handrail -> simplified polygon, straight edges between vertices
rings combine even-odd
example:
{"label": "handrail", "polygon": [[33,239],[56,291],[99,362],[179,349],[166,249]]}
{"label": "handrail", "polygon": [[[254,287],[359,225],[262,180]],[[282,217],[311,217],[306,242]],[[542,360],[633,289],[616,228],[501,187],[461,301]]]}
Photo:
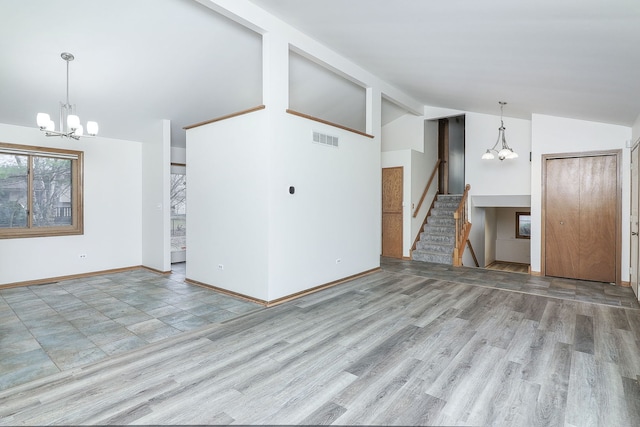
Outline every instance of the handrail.
{"label": "handrail", "polygon": [[471,185],[467,184],[461,200],[456,210],[453,215],[455,220],[455,247],[453,251],[453,266],[462,266],[462,258],[465,247],[465,243],[468,239],[470,231],[471,225],[468,221],[468,214],[467,203],[468,195]]}
{"label": "handrail", "polygon": [[346,126],[335,123],[309,115],[293,110],[287,108],[286,113],[294,115],[310,120],[314,121],[331,126],[351,132],[370,138],[375,138],[374,135],[371,135],[356,129],[350,128]]}
{"label": "handrail", "polygon": [[426,185],[420,200],[413,214],[413,218],[417,217],[418,213],[425,198],[438,170],[441,161],[439,158],[436,163],[432,173]]}

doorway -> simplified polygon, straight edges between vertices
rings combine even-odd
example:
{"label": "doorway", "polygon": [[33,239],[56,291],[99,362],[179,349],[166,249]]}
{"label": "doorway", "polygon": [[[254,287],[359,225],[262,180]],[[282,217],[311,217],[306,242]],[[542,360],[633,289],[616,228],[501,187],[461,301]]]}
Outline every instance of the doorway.
{"label": "doorway", "polygon": [[544,275],[551,276],[620,284],[621,248],[621,184],[620,179],[621,151],[558,154],[543,156],[543,205],[542,214]]}
{"label": "doorway", "polygon": [[638,290],[638,274],[640,251],[640,239],[638,234],[640,230],[639,223],[639,209],[640,205],[639,188],[640,185],[638,167],[640,167],[639,161],[640,141],[632,148],[631,155],[631,206],[630,219],[631,223],[630,250],[631,255],[630,264],[630,278],[631,286],[636,296],[639,297]]}
{"label": "doorway", "polygon": [[438,155],[441,160],[438,179],[439,194],[464,194],[465,182],[465,115],[438,120]]}
{"label": "doorway", "polygon": [[171,228],[171,263],[186,262],[186,169],[186,165],[171,164],[170,192],[171,218],[170,224]]}
{"label": "doorway", "polygon": [[382,256],[397,258],[403,258],[403,167],[382,168]]}

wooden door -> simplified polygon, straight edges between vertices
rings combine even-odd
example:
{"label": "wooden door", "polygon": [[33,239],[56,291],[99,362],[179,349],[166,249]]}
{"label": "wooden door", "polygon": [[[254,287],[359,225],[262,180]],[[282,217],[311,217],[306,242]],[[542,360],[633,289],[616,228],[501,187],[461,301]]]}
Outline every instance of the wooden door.
{"label": "wooden door", "polygon": [[631,155],[631,210],[630,214],[631,228],[630,247],[631,257],[630,261],[631,273],[630,282],[636,297],[639,297],[638,290],[638,274],[640,251],[640,239],[638,235],[640,229],[639,224],[639,209],[640,205],[639,188],[640,183],[638,170],[640,166],[639,162],[640,160],[639,154],[640,148],[638,144],[633,149]]}
{"label": "wooden door", "polygon": [[617,155],[587,156],[546,159],[545,182],[545,275],[605,282],[616,282],[617,261],[619,253],[617,216],[619,201]]}
{"label": "wooden door", "polygon": [[403,167],[395,167],[382,169],[382,255],[387,257],[402,258],[403,254]]}
{"label": "wooden door", "polygon": [[579,159],[574,157],[569,159],[551,159],[546,161],[546,199],[545,203],[546,209],[545,214],[545,259],[546,275],[550,276],[575,278],[579,276],[579,262],[578,258],[579,250]]}
{"label": "wooden door", "polygon": [[617,179],[616,172],[617,168],[615,156],[599,156],[597,157],[584,157],[580,159],[580,248],[579,258],[580,262],[580,279],[608,282],[616,282],[616,195]]}

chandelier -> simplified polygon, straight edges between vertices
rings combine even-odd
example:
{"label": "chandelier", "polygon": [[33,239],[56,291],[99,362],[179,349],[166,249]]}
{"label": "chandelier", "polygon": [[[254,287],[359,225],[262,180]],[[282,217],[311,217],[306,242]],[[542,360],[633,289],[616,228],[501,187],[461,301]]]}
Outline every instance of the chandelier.
{"label": "chandelier", "polygon": [[[513,149],[509,147],[506,141],[505,133],[505,129],[503,122],[503,107],[508,103],[499,100],[501,111],[501,125],[498,130],[499,130],[498,137],[496,143],[482,155],[482,160],[490,160],[495,158],[494,153],[496,153],[498,157],[501,161],[505,159],[514,159],[518,157],[518,155]],[[498,150],[497,148],[499,143],[501,143],[501,148]]]}
{"label": "chandelier", "polygon": [[[61,57],[66,63],[66,103],[60,102],[59,122],[60,130],[56,131],[54,122],[47,113],[37,113],[37,124],[41,131],[46,132],[46,136],[57,136],[71,138],[78,140],[84,135],[84,129],[79,118],[75,113],[75,105],[71,105],[69,101],[69,63],[74,60],[74,55],[67,52],[62,52]],[[86,126],[86,131],[89,136],[96,136],[98,132],[98,124],[94,121],[87,121]]]}

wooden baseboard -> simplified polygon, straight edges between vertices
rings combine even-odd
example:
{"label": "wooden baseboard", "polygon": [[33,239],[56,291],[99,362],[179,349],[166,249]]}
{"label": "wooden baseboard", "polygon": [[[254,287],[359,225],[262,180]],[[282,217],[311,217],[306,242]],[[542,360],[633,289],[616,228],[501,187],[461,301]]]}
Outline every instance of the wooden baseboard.
{"label": "wooden baseboard", "polygon": [[309,294],[313,293],[338,285],[347,281],[362,277],[373,273],[381,271],[381,267],[377,267],[377,268],[369,270],[334,281],[321,285],[296,293],[270,301],[267,304],[268,307],[274,306],[288,301],[296,299]]}
{"label": "wooden baseboard", "polygon": [[625,281],[621,281],[620,284],[620,286],[625,287],[631,287],[631,282]]}
{"label": "wooden baseboard", "polygon": [[198,286],[216,291],[221,293],[227,295],[262,305],[268,306],[268,301],[263,300],[252,297],[239,293],[215,286],[188,278],[185,278],[185,282],[191,284]]}
{"label": "wooden baseboard", "polygon": [[239,293],[194,280],[189,278],[185,278],[185,282],[199,286],[211,289],[224,294],[262,305],[266,307],[271,307],[323,290],[357,278],[381,271],[380,267],[369,270],[318,286],[296,293],[279,298],[274,300],[268,301],[263,300]]}
{"label": "wooden baseboard", "polygon": [[0,284],[0,289],[4,289],[11,288],[28,286],[54,283],[62,281],[69,280],[91,277],[98,275],[110,274],[130,271],[142,268],[144,266],[132,266],[121,268],[113,269],[77,274],[64,276],[60,276],[42,279],[33,280],[18,282],[4,284]]}
{"label": "wooden baseboard", "polygon": [[543,276],[543,275],[540,271],[536,271],[530,270],[530,275],[535,276]]}
{"label": "wooden baseboard", "polygon": [[141,268],[145,269],[154,273],[163,275],[167,275],[171,274],[171,270],[167,271],[163,271],[159,270],[146,266],[142,265]]}

